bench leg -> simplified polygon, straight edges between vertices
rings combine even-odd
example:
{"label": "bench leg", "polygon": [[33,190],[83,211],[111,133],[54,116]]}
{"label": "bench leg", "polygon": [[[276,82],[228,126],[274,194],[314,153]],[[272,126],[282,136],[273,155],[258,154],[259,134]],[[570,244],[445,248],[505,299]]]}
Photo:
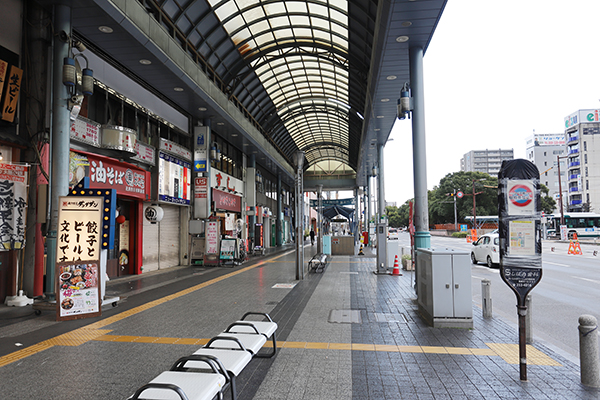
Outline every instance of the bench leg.
{"label": "bench leg", "polygon": [[258,353],[254,355],[254,357],[263,358],[271,358],[275,355],[277,351],[276,337],[276,333],[275,331],[272,335],[272,343],[273,349],[271,352],[267,353],[262,353],[258,352]]}

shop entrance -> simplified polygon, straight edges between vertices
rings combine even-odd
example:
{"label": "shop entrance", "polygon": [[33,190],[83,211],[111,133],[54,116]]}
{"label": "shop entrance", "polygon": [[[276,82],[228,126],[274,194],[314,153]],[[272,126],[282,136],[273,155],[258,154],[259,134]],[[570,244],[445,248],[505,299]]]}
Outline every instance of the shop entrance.
{"label": "shop entrance", "polygon": [[118,213],[117,220],[115,224],[115,240],[113,249],[108,250],[107,265],[107,273],[110,278],[118,277],[132,274],[133,261],[132,242],[134,236],[135,218],[136,214],[134,210],[135,202],[127,199],[117,198],[117,209]]}

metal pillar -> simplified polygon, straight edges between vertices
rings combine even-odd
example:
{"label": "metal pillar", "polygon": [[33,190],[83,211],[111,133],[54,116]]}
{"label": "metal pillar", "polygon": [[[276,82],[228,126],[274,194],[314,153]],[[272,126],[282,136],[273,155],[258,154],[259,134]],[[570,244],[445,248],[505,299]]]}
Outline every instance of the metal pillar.
{"label": "metal pillar", "polygon": [[276,246],[278,247],[282,246],[282,238],[283,234],[282,229],[282,194],[281,196],[282,188],[281,176],[282,175],[278,174],[277,179],[277,205],[276,228]]}
{"label": "metal pillar", "polygon": [[378,192],[377,196],[378,202],[378,218],[376,226],[378,231],[383,229],[384,235],[378,234],[377,253],[377,273],[382,274],[387,273],[387,219],[385,216],[385,197],[384,174],[384,163],[383,154],[384,144],[379,144],[377,149],[378,157],[378,167],[377,182]]}
{"label": "metal pillar", "polygon": [[248,249],[251,251],[254,249],[255,241],[256,207],[256,169],[255,154],[250,154],[248,161],[248,171],[251,173],[246,176],[247,181],[247,185],[254,185],[253,195],[250,204],[248,204],[250,213],[248,220],[248,234],[249,242],[252,246]]}
{"label": "metal pillar", "polygon": [[70,116],[68,105],[69,93],[62,81],[62,68],[64,58],[69,57],[69,44],[60,39],[59,33],[63,31],[71,36],[71,7],[57,4],[54,7],[54,23],[53,60],[52,105],[51,156],[50,196],[51,200],[50,207],[50,225],[46,239],[47,249],[46,288],[46,294],[49,299],[54,299],[55,293],[56,245],[57,239],[59,197],[68,195],[69,182]]}
{"label": "metal pillar", "polygon": [[430,236],[428,224],[427,174],[426,173],[426,149],[425,126],[424,97],[423,60],[423,49],[419,47],[412,47],[409,52],[410,72],[410,79],[414,108],[412,112],[413,158],[415,207],[414,212],[415,238],[415,249],[430,247]]}
{"label": "metal pillar", "polygon": [[322,221],[323,205],[322,201],[323,197],[322,194],[323,184],[319,184],[317,187],[317,201],[318,205],[317,210],[317,253],[322,253],[323,251],[322,241],[323,235],[323,219]]}
{"label": "metal pillar", "polygon": [[359,239],[360,217],[360,210],[359,195],[359,191],[358,187],[354,189],[355,204],[354,219],[353,217],[354,222],[354,226],[353,230],[355,243],[359,243]]}
{"label": "metal pillar", "polygon": [[370,188],[370,177],[367,178],[366,195],[365,209],[366,219],[366,227],[367,237],[369,238],[368,245],[372,247],[372,242],[370,234],[370,215],[371,211]]}
{"label": "metal pillar", "polygon": [[296,232],[296,280],[304,280],[304,256],[303,252],[304,248],[303,216],[304,212],[303,189],[303,172],[304,152],[298,150],[295,154],[296,171],[295,184],[296,214],[295,224]]}

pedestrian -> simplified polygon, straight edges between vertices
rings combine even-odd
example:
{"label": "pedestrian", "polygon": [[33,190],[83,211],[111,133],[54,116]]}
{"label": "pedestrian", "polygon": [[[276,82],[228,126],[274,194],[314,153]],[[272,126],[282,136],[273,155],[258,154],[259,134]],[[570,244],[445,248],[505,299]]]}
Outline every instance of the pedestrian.
{"label": "pedestrian", "polygon": [[310,231],[311,245],[314,245],[315,233],[312,227]]}

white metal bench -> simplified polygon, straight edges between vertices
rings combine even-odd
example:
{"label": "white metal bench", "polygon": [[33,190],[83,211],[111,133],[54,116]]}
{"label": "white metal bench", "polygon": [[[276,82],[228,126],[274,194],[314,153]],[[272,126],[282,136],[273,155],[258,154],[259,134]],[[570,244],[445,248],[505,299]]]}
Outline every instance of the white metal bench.
{"label": "white metal bench", "polygon": [[309,265],[309,269],[314,271],[315,272],[323,272],[328,263],[328,259],[327,255],[322,253],[319,253],[314,255],[311,259],[308,264]]}
{"label": "white metal bench", "polygon": [[[181,358],[172,366],[170,371],[165,371],[149,383],[141,387],[130,399],[145,399],[210,400],[216,397],[222,399],[224,390],[230,386],[232,400],[237,400],[236,379],[253,357],[273,357],[277,350],[276,335],[277,325],[267,313],[248,312],[239,320],[230,325],[224,332],[213,338],[203,347],[190,356]],[[270,337],[274,349],[266,354],[259,354],[260,350]],[[246,320],[250,316],[262,316],[262,321]]]}
{"label": "white metal bench", "polygon": [[[227,373],[224,367],[210,358],[202,355],[183,357],[178,360],[169,371],[164,371],[147,384],[139,388],[129,400],[143,399],[162,400],[211,400],[215,398],[222,400],[223,396],[223,390],[229,381]],[[210,372],[189,372],[181,369],[181,362],[185,359],[184,363],[190,360],[200,363],[209,368]]]}

